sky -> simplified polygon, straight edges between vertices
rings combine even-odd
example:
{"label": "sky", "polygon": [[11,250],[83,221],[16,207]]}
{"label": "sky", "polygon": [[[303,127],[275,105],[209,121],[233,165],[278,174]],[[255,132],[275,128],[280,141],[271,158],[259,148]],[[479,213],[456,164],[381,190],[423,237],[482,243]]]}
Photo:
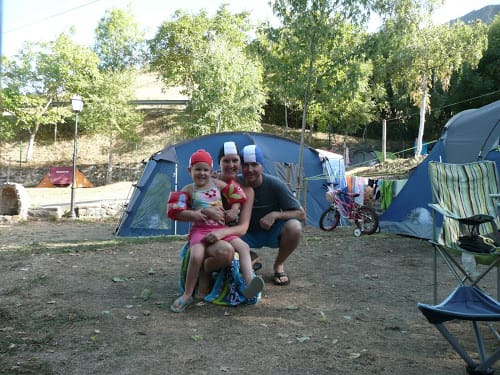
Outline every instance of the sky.
{"label": "sky", "polygon": [[[145,31],[147,39],[153,37],[159,25],[165,20],[169,20],[176,10],[181,8],[190,13],[197,13],[203,8],[212,16],[224,0],[186,0],[182,2],[175,0],[0,0],[0,7],[3,2],[1,29],[2,29],[1,54],[11,56],[21,48],[24,41],[47,41],[54,40],[61,32],[68,31],[72,25],[77,29],[73,37],[75,42],[86,45],[91,46],[94,39],[94,31],[100,19],[105,15],[105,11],[113,8],[130,9],[141,29]],[[490,4],[500,4],[500,0],[445,0],[444,6],[436,12],[434,22],[441,23],[454,19]],[[244,11],[250,12],[252,22],[257,23],[258,20],[272,20],[272,12],[269,5],[269,0],[227,0],[229,10],[234,13]]]}

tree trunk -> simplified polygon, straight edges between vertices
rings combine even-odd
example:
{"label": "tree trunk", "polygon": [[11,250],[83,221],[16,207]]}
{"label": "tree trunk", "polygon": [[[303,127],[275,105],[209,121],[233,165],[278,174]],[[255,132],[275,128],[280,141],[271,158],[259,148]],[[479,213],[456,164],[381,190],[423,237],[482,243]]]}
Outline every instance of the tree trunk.
{"label": "tree trunk", "polygon": [[344,134],[343,143],[343,148],[341,153],[343,156],[345,165],[350,165],[349,150],[347,142],[347,135],[348,137],[347,129]]}
{"label": "tree trunk", "polygon": [[[41,123],[37,122],[34,129],[30,134],[28,146],[26,157],[26,161],[31,161],[33,156],[35,141],[36,136],[39,130],[40,124]],[[45,114],[45,113],[50,106],[52,102],[52,98],[49,98],[45,104],[43,109],[41,113],[41,115]]]}
{"label": "tree trunk", "polygon": [[314,120],[313,120],[310,126],[309,137],[308,141],[309,145],[312,145],[312,137],[314,126]]}
{"label": "tree trunk", "polygon": [[422,151],[422,147],[424,130],[425,122],[425,117],[427,101],[427,93],[428,71],[424,72],[422,87],[422,99],[420,107],[420,116],[418,136],[416,142],[415,157],[419,156]]}
{"label": "tree trunk", "polygon": [[221,122],[221,114],[219,113],[218,115],[216,129],[216,133],[219,133],[220,132]]}
{"label": "tree trunk", "polygon": [[30,133],[27,151],[26,154],[26,160],[27,162],[32,160],[34,149],[35,144],[35,140],[37,133],[39,129],[40,124],[38,123],[37,123],[34,130],[31,132]]}
{"label": "tree trunk", "polygon": [[[297,198],[300,200],[303,189],[303,181],[302,183],[303,175],[302,169],[303,167],[303,163],[304,143],[306,123],[308,110],[309,99],[311,87],[311,82],[313,71],[313,58],[311,58],[309,63],[307,81],[304,97],[303,106],[302,122],[299,152],[298,182],[297,187]],[[305,199],[305,193],[304,196]]]}
{"label": "tree trunk", "polygon": [[112,184],[113,164],[114,155],[113,150],[113,143],[112,136],[109,142],[108,159],[108,163],[106,173],[105,184]]}
{"label": "tree trunk", "polygon": [[385,162],[387,158],[386,149],[387,137],[387,133],[386,129],[387,125],[386,123],[386,119],[384,117],[382,124],[382,161]]}
{"label": "tree trunk", "polygon": [[285,130],[287,133],[288,129],[288,116],[287,105],[285,102],[284,108],[285,124]]}

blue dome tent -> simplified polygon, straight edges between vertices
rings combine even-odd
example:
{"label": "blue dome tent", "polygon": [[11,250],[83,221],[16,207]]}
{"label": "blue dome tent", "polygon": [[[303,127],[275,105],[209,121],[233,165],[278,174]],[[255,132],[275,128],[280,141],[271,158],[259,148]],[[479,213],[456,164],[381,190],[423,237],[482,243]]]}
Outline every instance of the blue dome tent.
{"label": "blue dome tent", "polygon": [[440,138],[424,161],[413,171],[404,187],[394,199],[385,212],[381,215],[379,224],[382,232],[386,232],[412,236],[427,239],[432,239],[432,223],[427,220],[423,222],[419,221],[420,214],[425,210],[429,211],[428,205],[432,199],[430,183],[428,172],[428,162],[433,161],[452,163],[466,163],[488,159],[494,160],[498,154],[489,152],[498,147],[500,135],[500,100],[476,109],[469,109],[461,112],[452,117],[446,124]]}
{"label": "blue dome tent", "polygon": [[[171,235],[182,235],[188,233],[189,223],[171,221],[166,215],[166,204],[170,192],[175,191],[192,182],[187,170],[190,155],[195,151],[202,148],[210,152],[215,159],[223,142],[234,141],[240,149],[249,144],[256,144],[262,149],[264,156],[264,172],[279,177],[295,192],[297,188],[297,182],[300,144],[290,139],[265,133],[247,132],[224,132],[199,137],[168,146],[150,157],[119,222],[116,232],[117,236],[132,237]],[[323,163],[328,162],[328,157],[320,156],[318,151],[308,146],[304,146],[303,159],[303,176],[307,182],[305,200],[302,193],[299,198],[307,213],[306,225],[318,227],[320,215],[328,206],[322,185],[332,179],[345,180],[344,164],[337,160],[326,168]]]}

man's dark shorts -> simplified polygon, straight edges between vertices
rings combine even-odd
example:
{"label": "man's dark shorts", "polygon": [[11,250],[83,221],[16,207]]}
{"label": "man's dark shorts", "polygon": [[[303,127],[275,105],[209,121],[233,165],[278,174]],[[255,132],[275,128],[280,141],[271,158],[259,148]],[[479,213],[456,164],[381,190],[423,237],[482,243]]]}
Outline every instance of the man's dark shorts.
{"label": "man's dark shorts", "polygon": [[[273,225],[269,231],[262,230],[260,231],[248,232],[240,238],[248,244],[250,248],[260,248],[264,247],[275,248],[280,248],[280,235],[283,227],[288,220],[279,220]],[[295,219],[288,219],[291,220],[297,220]]]}

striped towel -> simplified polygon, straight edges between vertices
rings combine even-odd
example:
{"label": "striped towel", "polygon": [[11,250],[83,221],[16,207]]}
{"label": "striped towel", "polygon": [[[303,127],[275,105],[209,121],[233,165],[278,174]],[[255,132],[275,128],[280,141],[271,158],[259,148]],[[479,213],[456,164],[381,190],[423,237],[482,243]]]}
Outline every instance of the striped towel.
{"label": "striped towel", "polygon": [[[237,306],[241,304],[257,304],[261,297],[261,292],[255,298],[247,299],[242,292],[246,288],[246,284],[240,272],[240,267],[239,254],[236,252],[232,264],[213,275],[214,279],[213,286],[209,294],[203,299],[207,302],[219,305],[230,306]],[[179,280],[179,290],[184,293],[185,281],[190,255],[189,243],[186,243],[181,250],[180,258],[181,260],[181,270]]]}

